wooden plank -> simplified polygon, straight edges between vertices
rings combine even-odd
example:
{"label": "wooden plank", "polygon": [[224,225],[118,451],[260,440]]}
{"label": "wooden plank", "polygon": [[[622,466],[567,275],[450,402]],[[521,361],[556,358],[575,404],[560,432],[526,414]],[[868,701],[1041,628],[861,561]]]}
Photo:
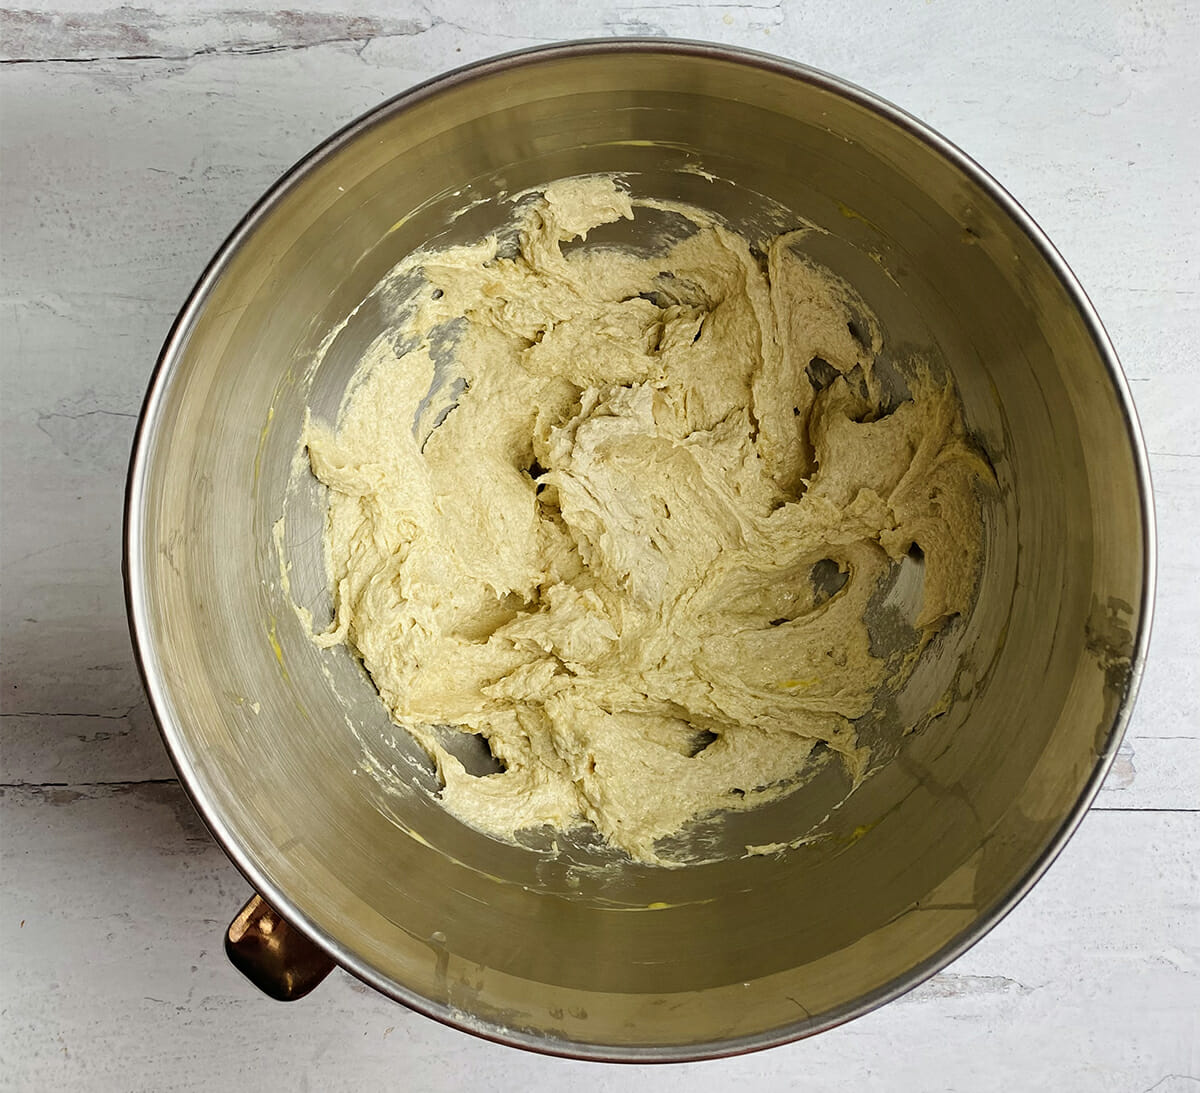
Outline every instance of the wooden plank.
{"label": "wooden plank", "polygon": [[406,1011],[339,972],[304,1002],[283,1006],[258,995],[224,960],[221,932],[247,893],[246,886],[200,826],[175,786],[153,785],[100,788],[6,790],[0,802],[4,884],[0,922],[4,998],[1,1023],[6,1088],[171,1089],[244,1087],[350,1090],[360,1088],[463,1089],[483,1081],[487,1088],[663,1089],[796,1088],[869,1090],[926,1089],[986,1091],[1086,1089],[1098,1093],[1174,1088],[1167,1076],[1196,1074],[1200,1007],[1200,813],[1093,813],[1035,891],[994,932],[946,971],[904,998],[858,1021],[809,1041],[738,1060],[672,1068],[612,1067],[550,1060],[484,1043]]}

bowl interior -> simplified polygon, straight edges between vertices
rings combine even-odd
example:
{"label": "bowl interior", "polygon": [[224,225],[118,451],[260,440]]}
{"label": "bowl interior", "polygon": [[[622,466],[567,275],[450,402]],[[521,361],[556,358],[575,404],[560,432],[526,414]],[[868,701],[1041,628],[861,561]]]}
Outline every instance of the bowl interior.
{"label": "bowl interior", "polygon": [[[972,940],[1020,890],[1070,824],[1114,748],[1141,640],[1150,562],[1138,438],[1102,335],[1013,206],[918,127],[819,74],[697,46],[591,44],[488,64],[386,105],[342,135],[288,179],[240,230],[200,286],[167,350],[144,416],[131,480],[128,565],[134,629],[156,712],[188,787],[227,848],[265,894],[370,982],[434,1015],[508,1040],[582,1055],[685,1057],[762,1045],[826,1026],[913,984]],[[670,870],[616,863],[600,847],[575,844],[558,854],[498,843],[458,823],[431,799],[432,777],[420,749],[388,720],[367,677],[345,650],[321,652],[308,641],[282,590],[273,529],[282,512],[305,407],[331,419],[362,351],[389,320],[396,299],[375,287],[398,260],[420,245],[477,238],[509,218],[511,206],[493,199],[567,175],[621,172],[638,194],[696,202],[757,235],[808,222],[823,228],[810,253],[856,286],[881,318],[892,355],[932,355],[955,374],[971,430],[996,467],[1001,497],[988,514],[986,562],[976,612],[951,630],[896,704],[895,718],[921,729],[893,742],[891,760],[839,807],[846,783],[831,763],[800,793],[709,833],[723,848],[787,841],[816,828],[826,837],[786,851]],[[283,545],[295,598],[326,616],[319,488],[302,478],[289,500]]]}

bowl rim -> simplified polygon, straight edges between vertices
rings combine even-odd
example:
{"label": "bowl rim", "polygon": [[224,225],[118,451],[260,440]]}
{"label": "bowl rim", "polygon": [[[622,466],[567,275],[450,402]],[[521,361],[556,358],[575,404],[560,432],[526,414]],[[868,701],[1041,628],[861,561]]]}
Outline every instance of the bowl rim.
{"label": "bowl rim", "polygon": [[[1144,672],[1152,622],[1156,580],[1156,526],[1148,456],[1127,379],[1096,310],[1067,263],[1026,210],[971,157],[924,122],[889,101],[853,83],[808,65],[754,50],[711,42],[660,37],[576,39],[517,50],[475,61],[423,81],[364,112],[311,150],[280,176],[235,226],[200,276],[164,340],[142,406],[132,447],[125,492],[122,569],[129,627],[135,658],[155,721],[185,792],[216,841],[254,889],[348,972],[386,996],[444,1024],[500,1044],[570,1059],[633,1063],[680,1062],[729,1057],[797,1041],[853,1020],[903,995],[949,965],[994,928],[1020,903],[1057,857],[1086,814],[1114,760],[1128,724]],[[552,61],[613,53],[661,54],[715,60],[770,72],[849,100],[915,136],[990,195],[1031,242],[1058,279],[1088,329],[1122,409],[1140,493],[1144,578],[1128,682],[1103,748],[1075,805],[1012,889],[945,946],[888,983],[817,1018],[806,1018],[765,1032],[696,1044],[615,1045],[562,1039],[505,1026],[431,1000],[379,972],[311,920],[257,867],[236,833],[205,797],[183,748],[183,738],[154,649],[145,587],[142,539],[151,443],[176,364],[216,283],[257,227],[299,182],[374,125],[450,89],[491,75]]]}

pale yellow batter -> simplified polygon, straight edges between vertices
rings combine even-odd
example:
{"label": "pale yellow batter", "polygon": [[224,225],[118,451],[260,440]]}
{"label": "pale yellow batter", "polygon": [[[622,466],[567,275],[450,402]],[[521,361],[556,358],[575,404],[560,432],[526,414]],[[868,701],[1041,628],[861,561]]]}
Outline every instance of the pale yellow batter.
{"label": "pale yellow batter", "polygon": [[[326,548],[336,614],[320,645],[347,644],[360,654],[394,719],[415,734],[438,764],[445,807],[466,822],[500,837],[543,824],[562,830],[587,822],[639,861],[659,861],[655,841],[714,810],[751,808],[791,788],[818,740],[840,754],[856,778],[866,765],[852,722],[869,710],[888,669],[872,652],[863,614],[880,581],[915,544],[925,553],[923,606],[914,624],[927,636],[971,603],[979,564],[982,525],[975,485],[989,470],[966,444],[955,393],[916,370],[909,399],[887,413],[872,364],[881,347],[876,323],[847,285],[795,255],[786,234],[771,243],[764,268],[745,241],[694,209],[695,233],[656,259],[585,246],[564,256],[560,246],[599,225],[635,216],[630,197],[606,177],[559,181],[520,213],[519,254],[501,258],[496,239],[415,257],[427,280],[412,318],[373,346],[334,432],[312,424],[305,435],[314,473],[330,488]],[[504,772],[474,777],[438,743],[431,724],[483,735]],[[849,578],[831,598],[818,593],[810,574],[828,558]]]}

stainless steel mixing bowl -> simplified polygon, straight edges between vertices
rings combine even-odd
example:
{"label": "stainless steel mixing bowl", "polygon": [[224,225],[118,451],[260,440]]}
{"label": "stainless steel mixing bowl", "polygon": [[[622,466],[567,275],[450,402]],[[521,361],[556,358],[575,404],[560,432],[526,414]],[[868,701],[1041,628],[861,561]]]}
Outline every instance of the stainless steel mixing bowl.
{"label": "stainless steel mixing bowl", "polygon": [[[508,1043],[576,1056],[639,1060],[696,1058],[764,1047],[828,1028],[899,995],[956,957],[1027,893],[1081,818],[1112,760],[1130,709],[1147,644],[1154,566],[1151,498],[1145,456],[1125,380],[1096,314],[1061,258],[1023,210],[970,159],[910,116],[837,78],[764,56],[693,43],[614,40],[570,44],[491,60],[417,87],[350,125],[285,176],[239,226],[202,278],[168,339],[144,405],[129,476],[125,568],[131,624],[148,694],[183,783],[223,848],[290,927],[255,905],[235,924],[232,951],[261,980],[276,973],[281,997],[305,987],[290,961],[299,945],[319,974],[324,953],[371,985],[428,1015]],[[821,823],[845,787],[832,763],[803,793],[709,835],[722,847],[785,841],[815,826],[826,837],[793,849],[671,870],[605,863],[604,849],[580,843],[559,851],[498,844],[456,822],[423,789],[420,750],[388,722],[367,678],[346,651],[322,652],[309,642],[281,590],[273,536],[306,403],[331,415],[362,349],[389,319],[386,293],[359,306],[397,259],[426,242],[477,237],[509,215],[499,202],[469,203],[564,176],[624,171],[637,192],[697,202],[751,228],[772,202],[828,232],[814,237],[817,256],[855,283],[878,310],[894,353],[919,352],[944,360],[956,375],[972,432],[993,461],[999,484],[977,610],[945,639],[951,651],[895,701],[893,717],[919,725],[878,773]],[[302,482],[286,526],[295,595],[321,611],[320,495]],[[319,347],[349,315],[314,376],[306,371]],[[244,948],[250,939],[280,963],[272,972]]]}

